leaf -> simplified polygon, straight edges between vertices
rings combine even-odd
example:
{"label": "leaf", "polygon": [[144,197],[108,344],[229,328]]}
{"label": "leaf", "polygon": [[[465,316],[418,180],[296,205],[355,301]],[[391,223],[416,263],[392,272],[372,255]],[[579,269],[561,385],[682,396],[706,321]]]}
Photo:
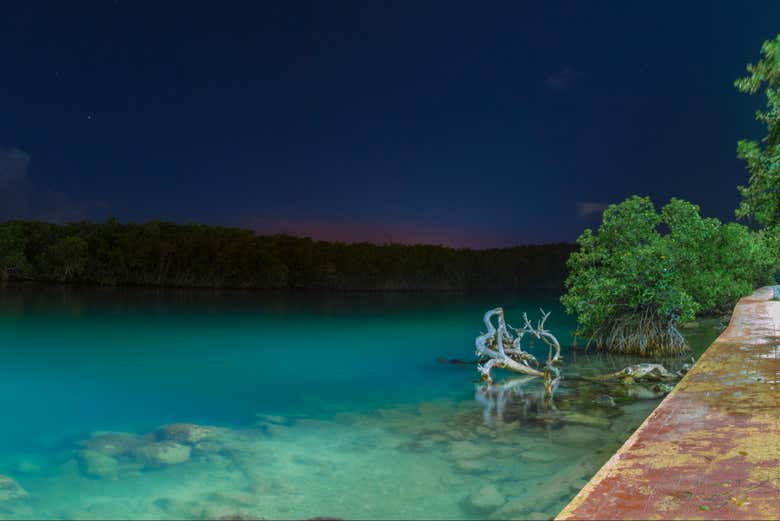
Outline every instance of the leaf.
{"label": "leaf", "polygon": [[710,511],[710,507],[709,507],[705,505],[699,505],[699,509],[703,511]]}

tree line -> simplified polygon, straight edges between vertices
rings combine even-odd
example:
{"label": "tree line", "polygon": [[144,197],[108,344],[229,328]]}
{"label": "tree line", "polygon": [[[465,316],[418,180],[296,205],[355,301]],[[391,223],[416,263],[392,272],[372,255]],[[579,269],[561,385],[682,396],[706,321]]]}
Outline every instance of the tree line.
{"label": "tree line", "polygon": [[251,230],[195,224],[178,224],[167,222],[121,223],[111,219],[103,223],[86,222],[57,224],[35,221],[11,221],[0,224],[0,280],[49,281],[92,284],[261,289],[296,289],[382,291],[516,289],[529,288],[561,288],[566,275],[566,260],[575,247],[569,244],[536,245],[484,250],[456,249],[442,246],[327,242],[285,235],[259,236]]}

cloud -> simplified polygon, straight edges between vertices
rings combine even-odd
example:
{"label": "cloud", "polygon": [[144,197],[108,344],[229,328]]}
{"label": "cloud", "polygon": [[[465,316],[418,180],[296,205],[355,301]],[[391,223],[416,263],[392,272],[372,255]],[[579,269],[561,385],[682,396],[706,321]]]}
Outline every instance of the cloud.
{"label": "cloud", "polygon": [[559,71],[547,77],[544,82],[547,87],[553,90],[565,90],[581,75],[570,67],[566,66]]}
{"label": "cloud", "polygon": [[28,171],[32,156],[17,148],[10,148],[0,147],[0,222],[8,220],[21,219],[29,219],[42,220],[50,222],[68,222],[86,219],[89,211],[97,205],[89,202],[73,200],[68,194],[51,190],[37,185],[30,179]]}
{"label": "cloud", "polygon": [[577,212],[580,217],[587,217],[594,214],[599,214],[605,210],[609,206],[605,203],[589,202],[578,202],[577,205]]}
{"label": "cloud", "polygon": [[26,172],[30,161],[30,156],[24,152],[15,148],[6,149],[0,147],[0,191],[23,181],[26,176]]}

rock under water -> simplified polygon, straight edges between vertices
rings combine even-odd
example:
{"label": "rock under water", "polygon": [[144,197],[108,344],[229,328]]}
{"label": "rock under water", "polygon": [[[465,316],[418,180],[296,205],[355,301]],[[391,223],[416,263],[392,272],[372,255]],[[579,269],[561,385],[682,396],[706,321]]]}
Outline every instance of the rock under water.
{"label": "rock under water", "polygon": [[28,494],[26,490],[19,485],[16,481],[9,477],[4,475],[0,475],[0,503],[27,498]]}

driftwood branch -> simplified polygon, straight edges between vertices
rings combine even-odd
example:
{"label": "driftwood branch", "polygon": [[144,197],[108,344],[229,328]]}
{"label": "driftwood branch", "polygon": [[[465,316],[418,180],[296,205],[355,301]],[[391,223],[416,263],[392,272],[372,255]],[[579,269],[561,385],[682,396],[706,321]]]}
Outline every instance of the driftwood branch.
{"label": "driftwood branch", "polygon": [[[549,331],[545,329],[545,324],[551,313],[541,310],[541,317],[536,324],[532,323],[527,314],[523,313],[523,326],[518,328],[507,324],[502,307],[497,307],[486,312],[482,317],[487,331],[475,339],[478,372],[487,386],[478,396],[479,400],[487,405],[486,416],[495,411],[500,417],[508,397],[516,395],[521,384],[536,377],[544,378],[544,396],[548,409],[552,407],[552,396],[561,378],[558,367],[562,362],[561,347],[556,337]],[[632,385],[640,381],[655,381],[665,390],[672,387],[661,383],[681,378],[687,369],[685,366],[679,371],[671,373],[663,365],[654,363],[642,363],[632,365],[614,373],[590,377],[573,377],[577,379],[595,381],[618,381],[624,384]],[[524,339],[538,340],[548,346],[548,358],[543,365],[531,354],[523,349]],[[492,375],[493,369],[504,369],[527,377],[494,386]]]}
{"label": "driftwood branch", "polygon": [[[503,309],[499,307],[487,311],[483,316],[483,321],[486,327],[487,331],[475,339],[476,355],[480,361],[477,367],[483,381],[493,383],[491,372],[494,368],[505,369],[520,374],[545,378],[545,387],[546,391],[552,392],[551,381],[559,376],[558,370],[555,366],[561,362],[560,345],[555,336],[544,328],[545,322],[551,313],[542,311],[542,316],[536,325],[532,324],[526,313],[523,315],[524,325],[518,329],[506,323]],[[523,349],[522,342],[526,336],[540,340],[548,346],[548,356],[547,361],[543,369],[539,368],[539,361],[532,355]],[[496,316],[496,326],[492,321]]]}

